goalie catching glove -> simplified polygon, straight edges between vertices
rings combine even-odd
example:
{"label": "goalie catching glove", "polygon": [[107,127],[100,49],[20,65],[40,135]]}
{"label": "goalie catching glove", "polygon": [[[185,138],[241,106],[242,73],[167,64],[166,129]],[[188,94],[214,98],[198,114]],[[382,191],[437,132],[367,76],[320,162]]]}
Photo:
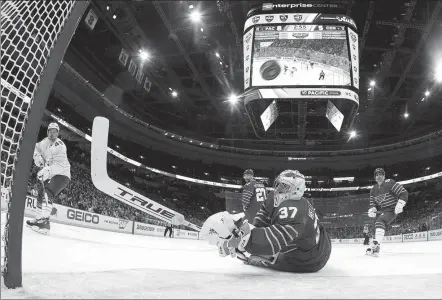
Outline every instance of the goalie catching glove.
{"label": "goalie catching glove", "polygon": [[215,214],[208,218],[201,229],[200,236],[207,240],[209,244],[217,246],[221,257],[229,256],[235,257],[238,249],[239,252],[244,252],[250,237],[251,230],[251,226],[247,221],[242,219],[241,218],[235,221],[233,216],[227,212],[222,212]]}

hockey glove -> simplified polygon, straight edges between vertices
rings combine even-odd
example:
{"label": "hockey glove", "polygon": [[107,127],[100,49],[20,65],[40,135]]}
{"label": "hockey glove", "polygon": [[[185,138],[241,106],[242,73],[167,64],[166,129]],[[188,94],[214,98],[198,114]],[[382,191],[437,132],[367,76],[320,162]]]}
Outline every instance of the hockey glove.
{"label": "hockey glove", "polygon": [[376,213],[377,211],[376,207],[373,207],[368,210],[368,215],[370,218],[374,218],[376,217]]}
{"label": "hockey glove", "polygon": [[45,167],[38,172],[37,175],[38,180],[43,181],[45,181],[50,178],[51,173],[50,168],[48,165],[47,167]]}
{"label": "hockey glove", "polygon": [[245,248],[249,241],[251,232],[250,226],[246,220],[240,225],[238,229],[233,231],[231,236],[226,239],[220,238],[217,244],[219,251],[220,256],[224,257],[228,255],[235,257],[236,255],[236,249],[244,253]]}
{"label": "hockey glove", "polygon": [[44,160],[41,154],[37,152],[35,152],[33,157],[35,165],[40,168],[42,168],[44,165]]}
{"label": "hockey glove", "polygon": [[399,199],[395,207],[395,214],[398,214],[403,212],[403,208],[406,204],[407,203],[403,200]]}

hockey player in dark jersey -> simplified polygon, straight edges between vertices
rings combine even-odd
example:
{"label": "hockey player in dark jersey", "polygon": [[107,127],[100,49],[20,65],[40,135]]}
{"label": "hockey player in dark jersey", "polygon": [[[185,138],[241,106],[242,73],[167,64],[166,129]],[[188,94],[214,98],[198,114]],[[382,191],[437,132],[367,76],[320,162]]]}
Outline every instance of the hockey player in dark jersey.
{"label": "hockey player in dark jersey", "polygon": [[369,229],[368,225],[365,225],[363,229],[364,240],[363,245],[369,245]]}
{"label": "hockey player in dark jersey", "polygon": [[385,234],[386,226],[392,222],[400,212],[401,213],[408,200],[408,192],[403,186],[392,179],[385,179],[385,171],[381,168],[377,168],[374,173],[377,184],[373,186],[370,192],[370,201],[368,213],[368,217],[377,218],[375,224],[375,234],[372,247],[367,249],[366,253],[372,255],[377,256],[380,251],[380,244]]}
{"label": "hockey player in dark jersey", "polygon": [[251,224],[256,214],[259,210],[262,204],[266,199],[267,196],[265,187],[263,183],[257,182],[254,178],[254,173],[252,169],[247,169],[244,173],[243,177],[246,183],[243,188],[242,197],[241,202],[242,200],[242,205],[245,217]]}
{"label": "hockey player in dark jersey", "polygon": [[308,200],[302,197],[306,188],[304,176],[297,171],[286,170],[275,179],[274,190],[262,206],[252,225],[242,219],[234,220],[233,216],[226,212],[221,212],[210,217],[203,226],[200,235],[212,244],[217,245],[221,256],[237,256],[247,264],[271,268],[276,270],[303,273],[320,271],[326,264],[331,254],[331,242],[324,228],[319,222],[314,208]]}

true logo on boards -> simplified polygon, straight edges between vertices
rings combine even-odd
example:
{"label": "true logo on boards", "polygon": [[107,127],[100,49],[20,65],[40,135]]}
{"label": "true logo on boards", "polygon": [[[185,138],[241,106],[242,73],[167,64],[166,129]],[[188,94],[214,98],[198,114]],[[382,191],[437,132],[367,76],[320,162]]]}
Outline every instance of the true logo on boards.
{"label": "true logo on boards", "polygon": [[252,22],[255,24],[260,20],[260,16],[255,16],[252,18]]}
{"label": "true logo on boards", "polygon": [[266,16],[265,19],[267,22],[272,22],[274,18],[274,16],[270,15],[268,16]]}
{"label": "true logo on boards", "polygon": [[166,210],[156,203],[152,201],[149,201],[149,199],[143,199],[138,197],[134,195],[130,192],[126,190],[124,190],[120,187],[118,187],[119,192],[114,194],[117,198],[122,199],[122,200],[131,202],[136,205],[138,205],[156,214],[162,215],[162,216],[167,218],[170,219],[175,216],[175,214],[171,212]]}
{"label": "true logo on boards", "polygon": [[82,222],[95,224],[99,224],[99,216],[97,215],[71,209],[68,209],[67,212],[67,217],[68,219]]}

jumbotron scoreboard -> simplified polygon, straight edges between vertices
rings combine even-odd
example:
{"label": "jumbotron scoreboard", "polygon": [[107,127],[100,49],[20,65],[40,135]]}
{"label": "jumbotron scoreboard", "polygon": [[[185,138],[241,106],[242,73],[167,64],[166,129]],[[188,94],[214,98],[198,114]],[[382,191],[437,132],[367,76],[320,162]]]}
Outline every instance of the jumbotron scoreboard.
{"label": "jumbotron scoreboard", "polygon": [[249,12],[244,28],[243,44],[244,56],[244,104],[257,136],[265,137],[267,132],[275,123],[279,115],[279,107],[282,101],[322,101],[327,111],[325,116],[338,131],[349,129],[359,106],[359,54],[357,29],[355,23],[349,16],[317,12],[325,9],[328,4],[280,4],[264,3]]}

